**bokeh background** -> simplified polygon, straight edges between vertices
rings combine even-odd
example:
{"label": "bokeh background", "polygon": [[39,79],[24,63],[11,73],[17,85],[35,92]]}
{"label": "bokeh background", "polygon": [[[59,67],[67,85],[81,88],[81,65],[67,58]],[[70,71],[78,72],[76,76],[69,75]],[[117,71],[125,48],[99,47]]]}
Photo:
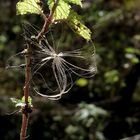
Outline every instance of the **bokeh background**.
{"label": "bokeh background", "polygon": [[[82,16],[86,24],[93,32],[92,37],[96,50],[96,60],[98,71],[94,77],[89,79],[81,78],[80,77],[76,79],[76,83],[70,92],[64,96],[58,101],[50,101],[44,98],[37,96],[33,96],[33,103],[34,107],[33,112],[30,117],[27,139],[32,140],[113,140],[117,140],[139,134],[140,132],[140,79],[139,81],[140,73],[140,0],[83,0],[83,8],[74,7]],[[0,3],[0,140],[18,140],[21,126],[21,113],[16,113],[12,115],[7,114],[18,110],[14,106],[10,99],[12,97],[21,98],[23,93],[24,77],[24,72],[21,70],[5,70],[7,59],[11,56],[21,51],[25,44],[22,34],[21,17],[16,16],[16,0],[1,0]],[[37,16],[28,16],[24,19],[41,27],[43,21]],[[69,46],[71,40],[77,44],[79,38],[68,32],[64,35],[68,37],[65,43]],[[20,61],[20,58],[15,58],[15,61]],[[60,33],[56,29],[55,33]]]}

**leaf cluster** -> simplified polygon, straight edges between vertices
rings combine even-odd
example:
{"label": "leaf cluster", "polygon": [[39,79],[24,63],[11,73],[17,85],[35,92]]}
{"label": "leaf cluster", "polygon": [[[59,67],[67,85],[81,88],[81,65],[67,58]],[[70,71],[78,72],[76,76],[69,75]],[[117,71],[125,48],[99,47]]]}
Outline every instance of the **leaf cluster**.
{"label": "leaf cluster", "polygon": [[[15,105],[15,107],[24,107],[26,105],[25,102],[25,97],[23,95],[22,99],[11,98],[11,100]],[[28,100],[28,104],[31,108],[32,106],[32,99],[29,95]]]}
{"label": "leaf cluster", "polygon": [[[53,12],[53,23],[55,23],[65,21],[72,30],[79,35],[88,41],[91,39],[91,32],[82,22],[80,15],[77,14],[72,8],[71,4],[74,4],[79,6],[82,7],[82,1],[80,0],[47,0],[48,8],[49,6],[50,13]],[[20,15],[33,14],[37,14],[45,16],[45,13],[43,12],[43,8],[40,6],[41,0],[22,0],[24,1],[19,1],[17,4],[17,14]],[[56,7],[55,11],[54,8],[54,7]]]}

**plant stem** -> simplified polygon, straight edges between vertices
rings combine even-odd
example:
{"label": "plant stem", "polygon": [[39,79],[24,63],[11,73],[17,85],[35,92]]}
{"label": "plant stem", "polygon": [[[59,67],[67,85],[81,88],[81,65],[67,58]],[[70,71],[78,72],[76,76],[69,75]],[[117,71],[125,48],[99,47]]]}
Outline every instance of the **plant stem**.
{"label": "plant stem", "polygon": [[31,45],[30,47],[31,44],[27,44],[27,48],[25,52],[25,62],[26,66],[25,71],[25,80],[24,93],[25,99],[25,103],[28,107],[28,100],[30,85],[30,71],[31,73],[30,66],[30,56],[31,50],[30,52],[31,48],[30,49]]}
{"label": "plant stem", "polygon": [[25,82],[24,89],[25,105],[23,109],[22,107],[22,123],[20,136],[20,140],[25,140],[26,138],[26,134],[28,122],[29,114],[29,112],[30,114],[29,109],[31,110],[28,104],[28,100],[30,87],[30,71],[31,73],[30,66],[30,45],[29,43],[25,52],[25,62],[26,66],[25,71]]}
{"label": "plant stem", "polygon": [[42,29],[39,33],[36,38],[38,40],[40,40],[41,36],[47,32],[49,27],[52,22],[53,19],[52,19],[56,9],[60,0],[56,0],[56,1],[53,6],[51,11],[50,12],[49,16],[47,17],[49,18],[46,18]]}
{"label": "plant stem", "polygon": [[[30,76],[31,72],[30,67],[30,60],[31,62],[30,56],[31,58],[30,54],[31,44],[28,44],[27,48],[25,52],[25,62],[26,66],[25,71],[25,81],[24,92],[25,102],[25,106],[22,110],[22,123],[20,136],[20,140],[24,140],[26,139],[26,135],[28,123],[29,115],[30,112],[29,111],[31,110],[29,106],[28,105],[28,101],[30,86]],[[53,6],[48,17],[49,18],[45,18],[45,21],[41,31],[40,32],[37,36],[38,37],[36,37],[38,41],[40,40],[41,36],[47,32],[49,27],[52,22],[52,19],[57,6],[59,2],[59,0],[56,0],[56,1]],[[45,17],[44,15],[43,17]]]}
{"label": "plant stem", "polygon": [[28,122],[29,115],[27,114],[22,114],[22,124],[20,136],[20,140],[25,140],[26,139],[26,135]]}

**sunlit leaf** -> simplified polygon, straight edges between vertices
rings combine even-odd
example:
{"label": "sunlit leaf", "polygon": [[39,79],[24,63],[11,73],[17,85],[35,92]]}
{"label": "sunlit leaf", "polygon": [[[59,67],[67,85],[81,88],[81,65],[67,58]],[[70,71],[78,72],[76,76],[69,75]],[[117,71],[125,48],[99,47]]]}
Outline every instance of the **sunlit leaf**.
{"label": "sunlit leaf", "polygon": [[79,109],[78,110],[75,114],[75,116],[74,116],[77,121],[81,121],[81,122],[85,124],[83,125],[87,125],[88,122],[88,124],[87,128],[88,127],[93,123],[94,119],[98,118],[100,116],[104,116],[104,117],[108,115],[107,111],[97,106],[96,106],[93,104],[80,103],[79,105]]}
{"label": "sunlit leaf", "polygon": [[[58,20],[67,19],[68,15],[69,15],[71,6],[66,2],[63,0],[61,0],[59,1],[53,16],[54,20]],[[53,7],[55,3],[54,4],[54,0],[48,0],[49,9],[52,10],[52,6]]]}
{"label": "sunlit leaf", "polygon": [[84,78],[81,78],[76,81],[76,85],[78,85],[80,87],[84,87],[88,85],[88,80]]}
{"label": "sunlit leaf", "polygon": [[16,6],[17,10],[17,14],[19,15],[30,14],[40,14],[41,10],[42,10],[39,4],[37,3],[40,3],[40,0],[22,0],[24,1],[19,1]]}
{"label": "sunlit leaf", "polygon": [[13,103],[17,103],[21,102],[21,100],[14,98],[10,98]]}
{"label": "sunlit leaf", "polygon": [[11,98],[11,100],[15,105],[15,107],[22,107],[26,105],[24,104],[26,103],[22,102],[22,100],[14,98]]}
{"label": "sunlit leaf", "polygon": [[[32,105],[32,99],[29,95],[28,97],[28,104],[31,105]],[[22,102],[25,102],[25,96],[22,97]]]}
{"label": "sunlit leaf", "polygon": [[127,47],[126,49],[125,47],[125,52],[129,54],[135,54],[140,55],[140,50],[137,48]]}
{"label": "sunlit leaf", "polygon": [[136,57],[135,57],[131,59],[131,63],[136,64],[140,62],[138,58]]}
{"label": "sunlit leaf", "polygon": [[[20,101],[20,99],[12,98],[11,97],[11,101],[15,104],[16,107],[24,107],[26,105],[25,103],[25,99],[24,95]],[[32,100],[30,96],[28,98],[28,103],[32,108]]]}
{"label": "sunlit leaf", "polygon": [[18,107],[24,107],[26,104],[22,102],[17,103],[15,106]]}
{"label": "sunlit leaf", "polygon": [[77,13],[72,10],[71,11],[68,18],[68,23],[69,25],[72,29],[73,30],[78,34],[88,41],[91,39],[91,33],[90,29],[89,29],[81,22],[81,18],[80,17]]}

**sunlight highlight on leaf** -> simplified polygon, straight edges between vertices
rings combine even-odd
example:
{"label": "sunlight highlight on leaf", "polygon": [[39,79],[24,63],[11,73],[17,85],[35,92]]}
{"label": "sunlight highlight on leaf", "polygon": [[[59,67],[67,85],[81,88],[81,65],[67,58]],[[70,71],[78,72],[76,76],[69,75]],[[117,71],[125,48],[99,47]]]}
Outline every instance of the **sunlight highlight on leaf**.
{"label": "sunlight highlight on leaf", "polygon": [[42,10],[39,4],[37,3],[40,3],[40,0],[22,0],[24,1],[19,1],[16,6],[17,10],[17,15],[32,14],[40,14]]}
{"label": "sunlight highlight on leaf", "polygon": [[[68,15],[69,15],[71,6],[66,2],[64,0],[60,0],[58,4],[54,13],[54,17],[53,15],[54,20],[58,20],[67,19]],[[48,0],[49,9],[52,10],[52,6],[53,7],[55,3],[54,0]]]}
{"label": "sunlight highlight on leaf", "polygon": [[71,11],[69,15],[68,20],[69,21],[67,21],[69,26],[73,29],[71,30],[75,30],[73,31],[75,32],[81,36],[88,41],[91,39],[91,33],[90,29],[89,29],[81,22],[81,18],[80,17],[77,13],[72,10]]}
{"label": "sunlight highlight on leaf", "polygon": [[84,78],[81,78],[76,81],[76,85],[80,87],[84,87],[88,85],[88,80]]}

